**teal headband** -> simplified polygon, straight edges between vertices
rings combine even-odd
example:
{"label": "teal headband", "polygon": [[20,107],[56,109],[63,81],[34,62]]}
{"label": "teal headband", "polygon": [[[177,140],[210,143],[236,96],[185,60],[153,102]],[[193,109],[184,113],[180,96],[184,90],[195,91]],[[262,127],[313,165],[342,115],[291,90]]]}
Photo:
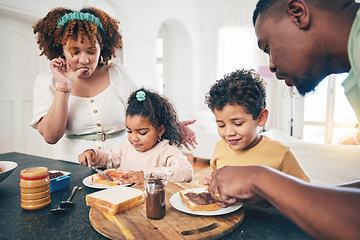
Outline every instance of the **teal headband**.
{"label": "teal headband", "polygon": [[98,27],[102,29],[105,33],[105,31],[102,24],[99,19],[92,14],[91,13],[75,12],[71,12],[73,13],[68,13],[63,16],[60,18],[56,28],[59,28],[68,22],[68,21],[83,20],[96,23]]}

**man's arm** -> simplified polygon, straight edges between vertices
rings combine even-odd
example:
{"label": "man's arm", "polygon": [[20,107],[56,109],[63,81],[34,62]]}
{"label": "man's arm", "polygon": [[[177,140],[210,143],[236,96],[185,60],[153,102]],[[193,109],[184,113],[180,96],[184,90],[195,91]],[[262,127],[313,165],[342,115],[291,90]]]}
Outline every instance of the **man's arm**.
{"label": "man's arm", "polygon": [[251,204],[257,204],[265,199],[306,232],[315,238],[322,239],[360,239],[360,189],[345,187],[324,187],[312,185],[267,167],[257,166],[250,166],[246,167],[225,167],[213,173],[213,180],[208,191],[219,193],[221,197],[220,200],[230,203],[235,201],[235,199]]}

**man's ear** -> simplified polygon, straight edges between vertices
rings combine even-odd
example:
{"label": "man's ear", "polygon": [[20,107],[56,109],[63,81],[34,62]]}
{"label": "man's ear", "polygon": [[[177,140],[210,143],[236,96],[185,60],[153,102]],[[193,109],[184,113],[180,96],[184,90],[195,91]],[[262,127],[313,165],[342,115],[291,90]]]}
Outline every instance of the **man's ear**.
{"label": "man's ear", "polygon": [[309,27],[310,23],[310,12],[309,8],[307,4],[304,0],[289,0],[287,6],[287,10],[289,15],[292,19],[295,24],[301,29],[305,29]]}
{"label": "man's ear", "polygon": [[269,112],[267,109],[263,109],[257,118],[258,124],[259,127],[263,127],[267,121]]}

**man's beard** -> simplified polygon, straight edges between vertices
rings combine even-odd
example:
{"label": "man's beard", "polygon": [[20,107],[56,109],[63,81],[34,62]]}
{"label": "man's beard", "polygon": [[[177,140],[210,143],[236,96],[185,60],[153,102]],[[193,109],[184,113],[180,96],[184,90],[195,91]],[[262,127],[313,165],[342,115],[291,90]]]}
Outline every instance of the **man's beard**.
{"label": "man's beard", "polygon": [[315,92],[316,88],[318,85],[322,80],[318,81],[315,81],[317,82],[311,81],[299,81],[295,84],[296,88],[300,95],[305,96],[307,94]]}

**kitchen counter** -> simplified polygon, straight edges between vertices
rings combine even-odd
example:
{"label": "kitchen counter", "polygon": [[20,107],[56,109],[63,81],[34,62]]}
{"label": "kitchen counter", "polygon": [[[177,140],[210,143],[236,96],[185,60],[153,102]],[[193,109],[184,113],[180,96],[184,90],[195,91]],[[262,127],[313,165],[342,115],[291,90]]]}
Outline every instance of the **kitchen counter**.
{"label": "kitchen counter", "polygon": [[[45,158],[13,152],[11,153],[0,154],[0,161],[13,161],[18,163],[18,166],[10,176],[0,183],[0,239],[49,239],[107,239],[92,228],[89,219],[89,213],[90,207],[86,206],[85,199],[86,195],[99,190],[87,187],[81,183],[85,177],[95,173],[91,168],[85,167],[79,164]],[[227,240],[238,239],[312,239],[293,223],[274,208],[261,208],[245,206],[245,217],[242,223],[236,230],[222,238]],[[21,170],[26,168],[40,166],[46,167],[50,170],[59,170],[71,172],[70,184],[67,188],[51,193],[51,202],[50,206],[38,210],[28,211],[21,208],[20,190],[19,183]],[[69,197],[72,189],[76,185],[83,188],[77,191],[72,199],[74,206],[67,208],[63,215],[55,215],[49,210],[57,207],[64,193],[67,192],[66,199]]]}

